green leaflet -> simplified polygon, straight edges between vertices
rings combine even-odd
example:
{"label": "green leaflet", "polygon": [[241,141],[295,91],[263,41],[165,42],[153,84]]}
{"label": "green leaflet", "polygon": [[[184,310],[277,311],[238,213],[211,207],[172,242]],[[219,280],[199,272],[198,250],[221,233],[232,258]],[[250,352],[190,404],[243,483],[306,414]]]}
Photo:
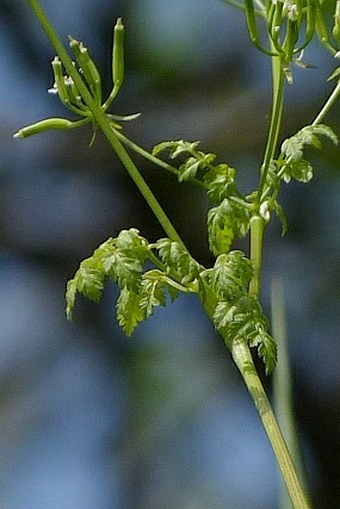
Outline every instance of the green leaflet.
{"label": "green leaflet", "polygon": [[221,204],[210,209],[207,216],[207,220],[209,244],[210,249],[214,255],[218,256],[220,254],[228,252],[235,237],[242,238],[246,235],[249,229],[251,215],[249,210],[243,206],[225,197]]}
{"label": "green leaflet", "polygon": [[253,274],[253,268],[251,262],[242,251],[237,250],[218,256],[212,269],[207,269],[200,274],[204,289],[210,288],[216,296],[217,304],[213,316],[213,323],[217,330],[221,332],[230,350],[235,342],[244,342],[258,349],[258,353],[265,365],[267,374],[274,368],[276,360],[276,344],[267,331],[268,322],[257,299],[249,295],[248,290],[249,284]]}
{"label": "green leaflet", "polygon": [[307,161],[303,159],[299,160],[292,160],[285,164],[283,178],[286,183],[289,183],[292,178],[300,182],[305,183],[309,182],[313,177],[313,168],[311,164]]}
{"label": "green leaflet", "polygon": [[222,331],[229,349],[233,342],[241,341],[246,342],[252,347],[257,347],[259,355],[265,363],[266,374],[269,374],[276,364],[277,356],[277,348],[273,339],[267,331],[268,324],[258,301],[245,293],[239,292],[239,294],[228,300],[224,300],[219,302],[215,310],[213,318],[214,325],[218,330]]}
{"label": "green leaflet", "polygon": [[156,243],[156,247],[159,253],[161,259],[171,272],[173,274],[177,275],[181,284],[186,285],[192,283],[198,278],[199,274],[204,268],[194,260],[183,246],[177,242],[172,241],[169,239],[165,238],[160,240]]}
{"label": "green leaflet", "polygon": [[126,335],[130,336],[139,323],[149,318],[153,313],[155,307],[166,305],[166,294],[169,293],[172,303],[178,295],[179,291],[172,287],[171,284],[161,271],[157,270],[150,270],[144,274],[140,289],[137,293],[126,288],[122,289],[117,302],[117,318]]}
{"label": "green leaflet", "polygon": [[218,204],[226,197],[232,195],[241,196],[235,185],[235,170],[225,163],[213,164],[216,159],[216,155],[212,153],[204,153],[198,149],[200,141],[189,142],[182,140],[170,141],[160,143],[153,148],[152,154],[157,155],[168,149],[170,159],[174,159],[179,156],[187,156],[183,163],[178,167],[178,181],[185,181],[197,179],[202,181],[206,184],[207,192],[210,202]]}
{"label": "green leaflet", "polygon": [[230,167],[225,163],[213,164],[216,159],[216,155],[198,150],[199,141],[189,142],[180,140],[160,143],[153,148],[153,155],[157,155],[163,151],[168,150],[171,159],[181,156],[188,156],[178,169],[178,179],[181,181],[197,179],[205,185],[210,204],[217,205],[209,210],[207,220],[210,251],[215,255],[228,252],[235,237],[241,238],[245,236],[249,229],[250,213],[251,204],[247,202],[237,188],[235,181],[235,169]]}
{"label": "green leaflet", "polygon": [[121,291],[117,301],[117,307],[116,305],[118,323],[123,329],[126,335],[130,336],[135,328],[144,318],[143,313],[140,307],[141,296],[133,291],[128,289],[125,286]]}
{"label": "green leaflet", "polygon": [[255,331],[251,334],[250,333],[249,344],[252,347],[257,347],[258,354],[262,359],[264,363],[265,367],[265,371],[267,375],[273,370],[276,364],[277,360],[277,346],[271,335],[266,331],[266,326],[263,326],[261,322],[255,326]]}
{"label": "green leaflet", "polygon": [[[117,238],[110,238],[102,244],[94,251],[93,255],[82,262],[74,277],[67,283],[66,298],[66,311],[68,319],[71,319],[77,293],[81,293],[88,298],[97,302],[100,300],[106,277],[117,283],[120,289],[116,308],[118,321],[125,333],[129,336],[138,324],[151,316],[155,307],[165,306],[167,293],[173,303],[180,291],[185,292],[197,291],[198,287],[197,279],[200,272],[203,268],[192,258],[182,245],[169,239],[162,239],[155,244],[149,245],[145,238],[140,235],[137,229],[132,228],[120,232]],[[146,262],[150,262],[159,267],[144,272]],[[152,248],[159,252],[159,258],[153,253]]]}
{"label": "green leaflet", "polygon": [[320,136],[324,136],[335,144],[339,143],[337,137],[331,128],[323,124],[318,124],[304,127],[293,136],[285,140],[281,147],[281,154],[278,163],[278,174],[288,183],[292,178],[301,182],[308,182],[313,176],[313,169],[311,164],[303,158],[303,153],[305,145],[310,145],[319,149],[321,148]]}
{"label": "green leaflet", "polygon": [[253,275],[253,268],[250,260],[246,257],[242,251],[236,250],[228,253],[219,255],[215,262],[214,267],[210,269],[207,269],[201,273],[201,277],[207,282],[217,296],[221,299],[239,292],[246,292],[251,279]]}
{"label": "green leaflet", "polygon": [[134,229],[123,230],[116,239],[110,238],[98,247],[94,252],[92,256],[82,261],[73,279],[68,282],[66,294],[66,309],[67,317],[71,319],[77,293],[81,293],[88,298],[97,302],[100,300],[101,295],[104,285],[104,278],[108,277],[114,282],[118,282],[119,286],[128,288],[132,290],[137,290],[141,283],[141,274],[144,263],[148,257],[149,249],[146,240],[140,236],[138,230]]}
{"label": "green leaflet", "polygon": [[221,203],[223,199],[227,197],[234,196],[240,197],[241,195],[237,189],[235,183],[235,169],[230,167],[226,164],[222,163],[210,169],[204,176],[204,180],[208,186],[207,193],[210,203],[215,204]]}
{"label": "green leaflet", "polygon": [[68,319],[71,319],[77,293],[81,293],[88,298],[96,302],[100,300],[102,290],[104,286],[103,282],[104,276],[101,270],[94,267],[91,262],[91,259],[87,259],[82,262],[80,267],[73,278],[67,283],[66,298],[66,314]]}
{"label": "green leaflet", "polygon": [[182,140],[163,142],[154,147],[152,153],[155,156],[168,149],[170,159],[174,159],[179,156],[187,156],[183,164],[180,165],[178,169],[178,180],[181,182],[191,180],[197,178],[201,180],[204,173],[213,167],[213,163],[216,158],[216,155],[211,153],[205,153],[199,150],[198,147],[200,143],[199,141],[189,142]]}

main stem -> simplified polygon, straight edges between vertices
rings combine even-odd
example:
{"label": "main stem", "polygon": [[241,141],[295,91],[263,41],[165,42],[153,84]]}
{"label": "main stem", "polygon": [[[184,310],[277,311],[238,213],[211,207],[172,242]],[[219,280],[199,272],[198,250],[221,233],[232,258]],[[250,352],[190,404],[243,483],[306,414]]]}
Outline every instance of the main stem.
{"label": "main stem", "polygon": [[[231,345],[225,342],[227,347],[230,351],[234,361],[238,368],[241,374],[254,403],[266,433],[270,442],[281,472],[292,501],[294,509],[311,509],[309,502],[300,481],[288,449],[273,412],[271,406],[257,372],[248,345],[244,342],[235,342]],[[204,296],[200,296],[202,304],[210,319],[212,319],[217,303],[216,297],[212,291],[207,291]]]}
{"label": "main stem", "polygon": [[232,348],[232,356],[244,380],[255,405],[276,457],[280,469],[292,502],[295,509],[311,509],[310,505],[305,492],[301,484],[287,446],[280,430],[268,399],[262,384],[256,371],[248,345],[243,342],[241,343],[235,343]]}
{"label": "main stem", "polygon": [[[257,193],[257,204],[260,210],[261,201],[267,186],[266,181],[270,165],[275,155],[281,125],[284,87],[284,74],[279,57],[272,57],[273,98],[270,125],[267,142],[262,165],[259,187]],[[262,261],[263,240],[265,225],[265,220],[259,215],[253,217],[250,224],[250,258],[252,262],[254,270],[254,274],[250,283],[249,292],[254,298],[259,298],[260,288]]]}
{"label": "main stem", "polygon": [[[305,492],[301,484],[287,446],[279,427],[264,389],[254,365],[250,350],[247,344],[243,342],[234,342],[230,347],[232,356],[242,376],[255,405],[275,455],[293,505],[295,509],[310,509],[310,505]],[[281,124],[284,87],[284,75],[280,59],[272,56],[273,100],[269,133],[262,166],[260,182],[257,195],[259,211],[263,195],[267,186],[266,181],[271,162],[275,156]],[[249,292],[254,298],[259,298],[261,274],[263,243],[265,220],[259,215],[252,217],[250,227],[250,257],[253,264],[254,274],[249,287]]]}
{"label": "main stem", "polygon": [[86,104],[91,111],[94,119],[106,137],[115,152],[144,198],[168,237],[184,245],[182,240],[146,182],[141,175],[120,141],[115,134],[106,115],[96,103],[86,86],[79,75],[58,36],[41,7],[38,0],[27,0],[30,6],[51,43],[54,47],[68,74],[73,80]]}

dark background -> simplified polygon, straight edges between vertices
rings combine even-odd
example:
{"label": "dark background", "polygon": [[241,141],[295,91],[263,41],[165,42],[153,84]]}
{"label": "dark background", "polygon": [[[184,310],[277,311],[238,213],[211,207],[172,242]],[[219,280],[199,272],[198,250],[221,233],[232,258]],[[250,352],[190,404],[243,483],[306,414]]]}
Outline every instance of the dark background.
{"label": "dark background", "polygon": [[[46,93],[53,81],[50,66],[54,53],[25,1],[2,0],[0,7],[0,86],[1,270],[0,293],[0,506],[4,509],[277,509],[277,474],[273,456],[243,383],[222,343],[193,297],[183,297],[156,314],[127,340],[120,331],[115,318],[116,289],[108,284],[99,306],[79,299],[73,323],[67,323],[64,314],[64,287],[82,259],[109,236],[133,226],[151,241],[164,235],[100,133],[90,149],[91,129],[47,133],[25,140],[14,140],[11,134],[23,126],[49,116],[68,116],[55,97]],[[112,30],[116,18],[122,15],[126,28],[126,84],[111,110],[121,114],[141,112],[141,117],[124,129],[127,135],[148,149],[164,139],[201,139],[202,149],[218,153],[219,158],[238,168],[241,188],[247,192],[257,186],[257,171],[263,153],[270,113],[270,62],[248,43],[243,15],[217,0],[158,0],[130,1],[45,0],[41,2],[65,43],[68,33],[86,43],[104,75],[104,89],[109,92]],[[340,206],[339,153],[326,142],[323,159],[314,150],[310,155],[317,170],[311,185],[291,184],[281,194],[289,225],[288,235],[282,240],[277,219],[267,230],[264,262],[263,303],[268,314],[271,278],[278,275],[284,282],[298,430],[315,508],[334,509],[340,508],[340,366],[339,359],[340,311]],[[206,202],[203,193],[187,184],[179,185],[173,177],[137,158],[140,169],[194,255],[207,266],[214,263],[207,249],[205,224]],[[333,86],[325,80],[335,66],[332,58],[315,42],[305,53],[304,59],[318,69],[294,69],[294,84],[288,89],[282,139],[313,120]],[[339,133],[339,105],[326,120]]]}

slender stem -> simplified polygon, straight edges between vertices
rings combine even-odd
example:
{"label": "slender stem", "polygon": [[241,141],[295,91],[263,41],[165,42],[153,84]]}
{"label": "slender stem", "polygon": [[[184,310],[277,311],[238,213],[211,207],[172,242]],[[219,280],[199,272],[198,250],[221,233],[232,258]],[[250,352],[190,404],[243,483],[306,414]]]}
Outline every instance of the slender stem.
{"label": "slender stem", "polygon": [[267,142],[263,162],[261,169],[261,177],[258,192],[258,201],[261,202],[262,195],[266,186],[266,182],[267,174],[269,170],[271,162],[274,157],[276,149],[281,126],[284,86],[285,77],[280,58],[275,56],[276,57],[272,57],[272,68],[273,90],[273,100],[270,124]]}
{"label": "slender stem", "polygon": [[258,299],[260,291],[261,276],[262,260],[263,242],[265,222],[263,218],[259,216],[255,216],[251,218],[250,225],[250,258],[252,262],[254,273],[250,283],[249,290],[249,294],[254,297]]}
{"label": "slender stem", "polygon": [[[281,61],[279,57],[272,57],[273,100],[270,124],[267,142],[263,162],[261,169],[261,176],[257,195],[258,205],[260,205],[263,197],[265,194],[267,186],[266,180],[272,159],[274,158],[281,126],[282,113],[284,89],[284,74]],[[250,228],[250,258],[253,264],[254,274],[250,284],[249,291],[252,296],[258,298],[260,290],[260,286],[262,263],[262,259],[263,241],[265,222],[259,215],[252,218]]]}
{"label": "slender stem", "polygon": [[73,80],[86,104],[91,111],[96,122],[106,137],[115,152],[146,201],[167,235],[172,239],[184,244],[171,222],[150,189],[114,132],[107,117],[100,107],[96,103],[74,66],[63,45],[60,41],[55,31],[44,12],[41,8],[38,0],[28,0],[29,5],[35,14],[39,22],[60,58],[68,74]]}
{"label": "slender stem", "polygon": [[332,107],[339,96],[340,94],[340,81],[339,81],[336,86],[332,93],[329,97],[325,104],[315,119],[312,124],[314,126],[321,123]]}
{"label": "slender stem", "polygon": [[255,405],[276,457],[278,463],[288,491],[295,509],[310,509],[311,507],[301,484],[286,444],[278,425],[263,387],[255,368],[249,348],[245,343],[235,343],[232,348],[232,356],[243,378]]}
{"label": "slender stem", "polygon": [[[239,2],[236,0],[223,0],[224,2],[225,3],[240,10],[245,11],[245,7],[244,3]],[[258,0],[256,3],[258,4],[259,8],[260,9],[255,9],[255,14],[260,17],[265,18],[265,8],[263,4]]]}
{"label": "slender stem", "polygon": [[[234,342],[231,346],[229,342],[225,341],[227,348],[230,348],[233,359],[241,374],[258,412],[264,428],[268,437],[292,501],[294,509],[311,509],[311,507],[299,479],[288,449],[278,425],[265,391],[258,375],[248,345],[244,342]],[[198,295],[207,314],[212,320],[217,303],[217,296],[208,288],[204,294]]]}
{"label": "slender stem", "polygon": [[[160,159],[153,155],[149,152],[138,145],[125,136],[119,131],[115,130],[116,135],[123,144],[127,146],[140,155],[154,164],[159,166],[165,169],[173,174],[177,176],[179,175],[179,170],[175,167]],[[207,184],[195,178],[189,180],[201,188],[207,189]]]}

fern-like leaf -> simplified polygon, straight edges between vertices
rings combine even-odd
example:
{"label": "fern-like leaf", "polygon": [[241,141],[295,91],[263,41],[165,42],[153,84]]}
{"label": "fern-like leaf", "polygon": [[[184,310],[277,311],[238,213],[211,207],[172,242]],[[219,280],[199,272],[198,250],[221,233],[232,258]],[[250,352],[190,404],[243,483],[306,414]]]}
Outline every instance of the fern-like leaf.
{"label": "fern-like leaf", "polygon": [[171,240],[167,238],[163,238],[158,241],[156,245],[159,255],[161,259],[168,269],[168,271],[178,275],[181,284],[186,285],[197,279],[200,272],[202,271],[203,267],[193,259],[185,248],[180,243]]}
{"label": "fern-like leaf", "polygon": [[249,343],[250,347],[257,347],[258,354],[262,359],[265,366],[265,370],[267,375],[273,370],[276,364],[277,360],[277,346],[275,342],[269,333],[265,329],[261,323],[257,324],[256,331],[251,335]]}
{"label": "fern-like leaf", "polygon": [[104,275],[102,271],[96,267],[96,263],[92,263],[92,259],[88,258],[81,263],[79,268],[75,274],[74,278],[67,283],[66,296],[66,314],[68,319],[72,319],[72,314],[74,307],[77,292],[82,294],[89,299],[93,301],[98,302],[100,299],[104,284],[103,283]]}
{"label": "fern-like leaf", "polygon": [[317,148],[321,148],[321,143],[318,137],[323,136],[327,138],[335,144],[339,143],[334,131],[329,126],[322,124],[314,125],[304,127],[293,136],[284,141],[281,147],[281,151],[287,161],[300,161],[303,157],[303,150],[305,145],[311,145]]}
{"label": "fern-like leaf", "polygon": [[117,307],[116,305],[118,323],[123,329],[126,335],[130,336],[138,324],[139,323],[144,320],[144,314],[141,308],[140,303],[141,299],[141,295],[136,293],[132,290],[130,290],[125,287],[121,289],[121,291],[117,301]]}
{"label": "fern-like leaf", "polygon": [[154,307],[165,306],[166,302],[165,291],[165,286],[163,274],[157,270],[152,270],[144,273],[141,291],[141,295],[140,306],[145,320],[153,314]]}
{"label": "fern-like leaf", "polygon": [[234,238],[243,238],[248,232],[250,224],[250,212],[244,207],[227,198],[225,198],[220,205],[209,210],[207,218],[209,245],[211,252],[216,256],[229,251]]}
{"label": "fern-like leaf", "polygon": [[235,297],[235,295],[246,291],[253,274],[253,269],[250,260],[246,257],[242,251],[235,250],[225,254],[219,255],[215,262],[214,267],[206,270],[201,274],[207,282],[207,277],[214,292],[220,299],[230,299]]}
{"label": "fern-like leaf", "polygon": [[267,374],[272,370],[275,365],[277,356],[276,345],[274,341],[267,331],[267,321],[257,300],[241,291],[238,296],[236,293],[235,297],[228,300],[221,300],[217,305],[213,317],[213,321],[216,328],[222,332],[228,347],[231,349],[233,342],[242,341],[248,343],[252,347],[257,347],[260,356],[264,362]]}

